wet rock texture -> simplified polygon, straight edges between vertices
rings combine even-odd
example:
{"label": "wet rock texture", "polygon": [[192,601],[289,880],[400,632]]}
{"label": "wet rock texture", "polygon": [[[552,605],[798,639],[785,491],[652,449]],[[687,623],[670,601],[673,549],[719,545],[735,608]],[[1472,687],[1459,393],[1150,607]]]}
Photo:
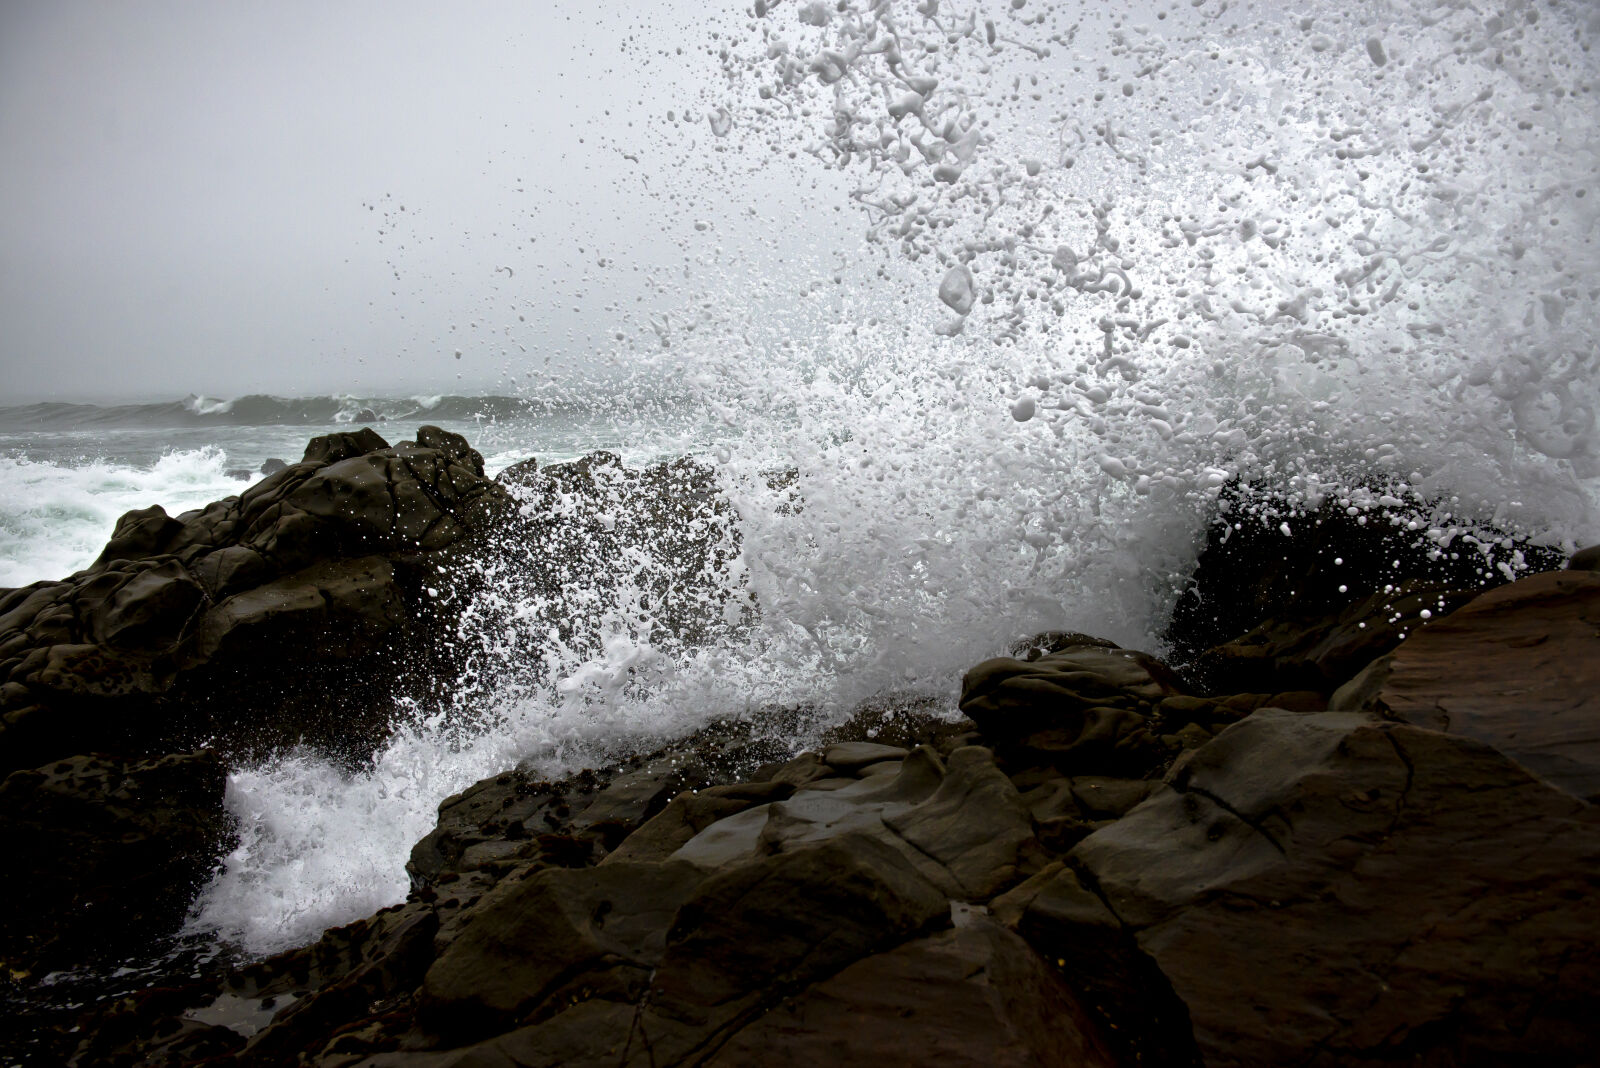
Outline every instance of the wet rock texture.
{"label": "wet rock texture", "polygon": [[[1298,633],[1279,614],[1271,641],[1250,641],[1252,671],[1194,670],[1214,644],[1195,647],[1183,667],[1082,634],[1045,634],[969,671],[957,709],[882,701],[793,755],[750,722],[721,724],[651,754],[549,783],[513,768],[442,802],[437,827],[412,850],[409,899],[298,950],[99,1006],[59,1039],[60,1056],[78,1065],[574,1066],[887,1064],[1156,1066],[1593,1064],[1600,1006],[1600,820],[1592,784],[1600,585],[1582,569],[1538,574],[1476,597],[1429,590],[1402,637],[1337,643],[1339,669],[1308,674],[1306,657],[1355,619],[1393,619],[1396,582],[1302,614]],[[104,796],[165,768],[85,762],[7,780],[4,790],[45,799],[57,780],[93,779]],[[605,461],[576,478],[610,478]]]}
{"label": "wet rock texture", "polygon": [[[1443,708],[1488,707],[1513,679],[1550,732],[1600,718],[1593,692],[1562,687],[1597,663],[1600,588],[1581,573],[1534,575],[1414,633],[1354,708],[1329,712],[1316,691],[1195,695],[1157,659],[1077,635],[1048,636],[1023,654],[975,666],[962,696],[967,719],[907,713],[887,736],[883,711],[859,717],[820,749],[753,767],[766,754],[741,728],[722,727],[653,755],[555,784],[499,775],[442,804],[439,827],[414,850],[411,900],[299,950],[237,971],[157,1009],[129,998],[78,1049],[78,1063],[180,1064],[208,1049],[223,1063],[396,1066],[857,1064],[1086,1065],[1591,1064],[1600,998],[1600,814],[1581,786],[1538,772],[1481,724],[1411,722],[1399,701],[1449,649],[1463,667],[1437,683]],[[257,1009],[250,1025],[201,1022],[233,1003]],[[1523,640],[1537,615],[1544,640]]]}
{"label": "wet rock texture", "polygon": [[[0,884],[0,942],[12,967],[26,961],[62,966],[99,953],[129,950],[152,928],[171,928],[181,920],[190,899],[210,874],[211,861],[231,839],[231,828],[222,810],[226,771],[222,761],[210,751],[137,760],[79,755],[35,769],[15,772],[0,783],[0,853],[16,866]],[[50,916],[62,916],[65,922],[49,923]]]}
{"label": "wet rock texture", "polygon": [[[628,552],[649,559],[660,618],[690,632],[710,586],[725,590],[726,541],[716,538],[732,509],[713,493],[709,469],[687,461],[630,471],[608,453],[542,469],[530,459],[495,481],[485,477],[482,458],[461,436],[424,425],[413,440],[391,446],[370,428],[314,438],[298,464],[283,465],[240,495],[173,518],[157,506],[124,514],[98,561],[77,575],[0,594],[0,840],[32,878],[11,880],[0,895],[0,957],[13,977],[118,954],[173,929],[230,837],[223,809],[224,764],[303,745],[358,766],[394,728],[399,699],[439,708],[470,650],[454,639],[460,611],[480,584],[516,573],[522,597],[619,581]],[[585,637],[569,632],[562,639],[581,649]]]}
{"label": "wet rock texture", "polygon": [[9,591],[0,604],[0,769],[11,772],[84,751],[164,752],[218,735],[241,751],[305,740],[335,749],[358,749],[382,732],[383,685],[427,621],[425,585],[446,552],[470,531],[485,528],[505,491],[484,477],[481,457],[460,436],[424,426],[415,441],[390,447],[371,429],[314,438],[301,461],[258,482],[242,494],[173,518],[157,506],[123,515],[98,561],[73,577]]}

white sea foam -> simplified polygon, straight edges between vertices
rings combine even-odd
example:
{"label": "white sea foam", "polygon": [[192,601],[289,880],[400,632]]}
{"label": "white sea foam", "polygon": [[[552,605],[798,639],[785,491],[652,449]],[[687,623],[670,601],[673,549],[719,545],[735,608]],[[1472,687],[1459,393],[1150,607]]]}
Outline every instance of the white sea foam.
{"label": "white sea foam", "polygon": [[228,413],[232,410],[234,401],[229,400],[210,398],[196,394],[191,394],[183,400],[183,405],[187,410],[200,415],[212,415]]}
{"label": "white sea foam", "polygon": [[648,564],[619,559],[614,587],[519,593],[513,570],[499,574],[460,636],[474,665],[448,718],[419,723],[355,777],[299,756],[235,774],[230,794],[243,842],[199,904],[196,922],[259,951],[283,946],[403,893],[402,863],[441,795],[524,758],[554,769],[765,705],[808,702],[835,709],[885,688],[916,687],[951,700],[961,668],[1023,634],[1060,626],[1149,647],[1194,551],[1207,505],[1230,478],[1257,478],[1309,503],[1423,499],[1417,532],[1445,547],[1454,532],[1488,520],[1564,544],[1600,539],[1597,207],[1596,18],[1584,3],[1541,3],[1486,17],[1475,4],[1310,3],[1290,16],[1277,3],[1194,3],[1142,10],[1010,0],[955,12],[935,3],[759,4],[760,16],[718,26],[727,79],[680,112],[714,135],[706,168],[804,151],[844,175],[878,251],[798,291],[805,329],[769,322],[768,308],[797,297],[730,267],[726,299],[651,318],[652,347],[620,359],[613,404],[648,413],[667,374],[719,433],[710,454],[740,518],[741,553],[732,571],[760,611],[694,650],[660,641],[645,605]]}
{"label": "white sea foam", "polygon": [[228,475],[227,455],[217,448],[169,453],[151,466],[141,467],[101,461],[72,465],[0,457],[0,588],[62,577],[88,566],[100,554],[120,515],[129,510],[160,504],[174,515],[241,491],[244,483]]}

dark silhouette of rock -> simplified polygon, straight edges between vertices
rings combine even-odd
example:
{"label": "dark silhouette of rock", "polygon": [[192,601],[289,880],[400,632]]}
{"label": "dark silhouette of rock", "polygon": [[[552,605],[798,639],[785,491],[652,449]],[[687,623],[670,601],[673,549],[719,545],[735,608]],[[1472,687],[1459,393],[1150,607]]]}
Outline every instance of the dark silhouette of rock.
{"label": "dark silhouette of rock", "polygon": [[[1340,654],[1347,630],[1408,581],[1415,592],[1442,590],[1452,608],[1465,596],[1531,573],[1560,567],[1564,556],[1556,549],[1513,536],[1481,537],[1462,531],[1458,521],[1443,519],[1439,538],[1427,538],[1428,525],[1414,525],[1412,507],[1429,513],[1428,502],[1394,497],[1380,491],[1324,499],[1312,508],[1237,482],[1223,491],[1192,577],[1174,608],[1164,636],[1177,663],[1204,689],[1225,693],[1239,684],[1238,675],[1212,680],[1200,666],[1188,667],[1207,650],[1268,624],[1248,645],[1269,642],[1294,655],[1288,676],[1272,689],[1307,689],[1324,675],[1335,676],[1326,693],[1351,676],[1345,673],[1364,650]],[[1271,663],[1271,659],[1257,657],[1255,667]],[[1376,598],[1365,611],[1356,605]]]}
{"label": "dark silhouette of rock", "polygon": [[1197,1068],[1202,1063],[1187,1009],[1153,960],[1139,946],[1133,931],[1123,926],[1098,895],[1086,887],[1073,868],[1059,860],[992,903],[994,918],[1015,930],[1048,961],[1054,961],[1057,975],[1103,1024],[1099,1032],[1114,1055],[1113,1063],[1161,1068]]}
{"label": "dark silhouette of rock", "polygon": [[1261,685],[1283,690],[1308,690],[1329,694],[1379,656],[1398,646],[1408,635],[1424,626],[1430,618],[1442,617],[1479,595],[1477,589],[1454,589],[1408,579],[1388,591],[1375,593],[1337,612],[1318,618],[1269,619],[1233,640],[1203,651],[1195,661],[1192,670],[1215,692],[1227,693]]}
{"label": "dark silhouette of rock", "polygon": [[232,833],[222,808],[226,769],[216,754],[204,751],[142,760],[122,760],[101,756],[75,756],[35,769],[13,771],[0,784],[0,856],[7,858],[8,875],[0,883],[0,956],[14,975],[68,966],[88,960],[111,960],[153,936],[171,932],[182,921],[190,896],[207,877]]}
{"label": "dark silhouette of rock", "polygon": [[[314,438],[303,461],[268,477],[239,495],[173,518],[157,506],[123,515],[97,562],[66,580],[33,584],[0,600],[0,711],[0,768],[26,767],[90,748],[146,753],[175,748],[216,733],[245,750],[305,739],[339,750],[360,750],[381,735],[396,659],[403,660],[431,612],[424,586],[435,579],[449,549],[489,524],[500,489],[483,477],[480,457],[459,436],[424,427],[417,442],[390,447],[370,429]],[[344,707],[330,707],[329,693],[344,695]]]}

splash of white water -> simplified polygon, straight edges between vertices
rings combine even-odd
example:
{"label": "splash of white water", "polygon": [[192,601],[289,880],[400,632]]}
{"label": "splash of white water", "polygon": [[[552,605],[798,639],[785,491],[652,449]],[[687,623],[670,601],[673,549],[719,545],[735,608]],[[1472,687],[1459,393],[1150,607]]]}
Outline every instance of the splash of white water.
{"label": "splash of white water", "polygon": [[[1508,3],[1491,15],[1472,3],[1195,3],[1135,9],[1012,0],[953,9],[937,1],[841,0],[837,3],[764,3],[715,29],[726,85],[707,86],[691,113],[716,136],[701,161],[711,171],[807,154],[843,175],[869,242],[825,280],[782,292],[745,270],[759,252],[729,253],[725,296],[649,319],[646,350],[621,352],[613,396],[647,427],[664,379],[714,432],[719,488],[737,509],[738,553],[728,572],[758,609],[690,647],[660,639],[648,559],[623,558],[607,585],[542,593],[502,573],[467,618],[473,671],[449,720],[420,722],[356,777],[298,755],[233,778],[244,841],[200,906],[198,922],[259,950],[294,942],[401,894],[405,851],[430,826],[437,797],[523,758],[555,768],[776,703],[847,704],[884,688],[914,686],[949,695],[962,668],[1021,634],[1063,626],[1149,646],[1193,550],[1207,503],[1233,477],[1259,478],[1312,505],[1332,496],[1350,507],[1427,497],[1417,530],[1440,541],[1485,520],[1570,544],[1599,534],[1596,192],[1600,153],[1595,97],[1600,19],[1585,3]],[[640,502],[620,498],[598,503],[596,515],[622,515]]]}

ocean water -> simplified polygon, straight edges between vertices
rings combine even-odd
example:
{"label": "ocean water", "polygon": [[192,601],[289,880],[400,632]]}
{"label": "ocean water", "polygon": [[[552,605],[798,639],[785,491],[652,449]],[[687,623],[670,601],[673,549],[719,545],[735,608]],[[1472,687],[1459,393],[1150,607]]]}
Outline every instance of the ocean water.
{"label": "ocean water", "polygon": [[0,588],[64,577],[93,563],[123,512],[159,503],[172,516],[240,492],[261,477],[261,466],[270,459],[297,462],[312,436],[370,426],[392,443],[414,437],[419,425],[432,424],[465,436],[483,453],[489,474],[532,456],[545,463],[566,461],[602,448],[619,454],[631,463],[647,463],[694,449],[693,429],[681,420],[665,419],[659,431],[645,435],[601,412],[544,406],[513,397],[445,395],[395,398],[350,396],[297,398],[249,397],[231,401],[192,396],[169,403],[113,406],[47,404],[0,408]]}
{"label": "ocean water", "polygon": [[[449,708],[418,710],[370,768],[355,774],[301,751],[232,772],[228,795],[242,838],[194,909],[191,927],[258,954],[285,947],[404,897],[404,860],[445,796],[521,760],[554,772],[647,745],[719,717],[802,703],[846,714],[854,701],[882,691],[917,690],[953,706],[961,670],[1022,635],[1061,627],[1153,649],[1224,485],[1239,477],[1273,489],[1284,506],[1269,522],[1292,532],[1297,504],[1387,511],[1440,552],[1473,552],[1467,536],[1491,526],[1566,547],[1600,541],[1600,357],[1597,353],[1600,11],[1584,2],[1192,2],[1127,7],[1094,3],[762,0],[745,14],[707,16],[706,39],[716,70],[665,121],[696,124],[708,189],[755,171],[813,175],[817,213],[852,212],[861,236],[810,283],[748,270],[783,237],[743,220],[719,219],[723,281],[596,358],[579,391],[604,412],[564,427],[540,416],[444,421],[497,461],[610,447],[639,459],[691,451],[713,464],[738,516],[738,555],[728,582],[751,612],[692,644],[662,640],[647,603],[648,560],[619,560],[614,584],[553,597],[528,593],[504,560],[458,634],[476,667]],[[97,427],[17,429],[5,442],[6,534],[4,584],[61,572],[93,556],[91,531],[132,503],[198,503],[311,427],[284,416],[258,426],[195,425],[167,452],[122,426],[91,447]],[[648,74],[649,42],[630,37],[617,47]]]}

